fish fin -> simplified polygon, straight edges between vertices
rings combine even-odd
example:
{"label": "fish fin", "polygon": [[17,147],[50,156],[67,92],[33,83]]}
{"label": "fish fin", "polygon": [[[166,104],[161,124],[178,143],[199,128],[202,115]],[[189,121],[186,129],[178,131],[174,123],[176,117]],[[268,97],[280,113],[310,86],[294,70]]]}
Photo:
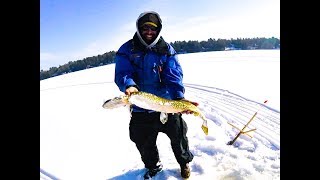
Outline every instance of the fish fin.
{"label": "fish fin", "polygon": [[165,124],[167,122],[168,118],[168,114],[164,112],[161,112],[160,115],[160,120],[162,124]]}
{"label": "fish fin", "polygon": [[204,125],[201,126],[201,127],[203,131],[205,134],[206,135],[208,135],[208,127]]}
{"label": "fish fin", "polygon": [[203,131],[206,135],[208,135],[208,131],[207,118],[203,115],[201,113],[200,117],[203,119],[203,123],[201,127]]}

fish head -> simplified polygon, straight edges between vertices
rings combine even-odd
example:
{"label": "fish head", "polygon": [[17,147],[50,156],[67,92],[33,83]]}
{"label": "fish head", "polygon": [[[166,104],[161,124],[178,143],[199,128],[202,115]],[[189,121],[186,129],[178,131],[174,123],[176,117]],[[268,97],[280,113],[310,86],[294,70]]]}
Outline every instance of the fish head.
{"label": "fish head", "polygon": [[108,99],[108,100],[104,102],[102,107],[106,109],[112,109],[125,106],[129,104],[128,100],[128,96],[118,96],[120,97],[111,98],[113,99]]}

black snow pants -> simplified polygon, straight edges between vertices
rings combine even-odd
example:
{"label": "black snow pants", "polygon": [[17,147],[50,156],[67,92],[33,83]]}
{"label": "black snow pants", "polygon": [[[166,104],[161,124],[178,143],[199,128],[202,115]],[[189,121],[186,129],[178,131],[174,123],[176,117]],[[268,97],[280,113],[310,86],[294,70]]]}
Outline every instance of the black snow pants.
{"label": "black snow pants", "polygon": [[140,153],[142,161],[144,162],[146,168],[150,169],[156,167],[157,162],[160,161],[159,156],[158,149],[156,143],[157,137],[159,132],[163,132],[168,136],[171,141],[171,146],[177,162],[181,165],[191,162],[193,158],[193,154],[189,150],[188,139],[186,135],[188,129],[186,122],[182,118],[182,114],[168,114],[168,121],[164,124],[161,123],[160,118],[160,112],[150,112],[152,113],[144,112],[132,112],[132,114],[129,129],[130,134],[130,138],[135,144]]}

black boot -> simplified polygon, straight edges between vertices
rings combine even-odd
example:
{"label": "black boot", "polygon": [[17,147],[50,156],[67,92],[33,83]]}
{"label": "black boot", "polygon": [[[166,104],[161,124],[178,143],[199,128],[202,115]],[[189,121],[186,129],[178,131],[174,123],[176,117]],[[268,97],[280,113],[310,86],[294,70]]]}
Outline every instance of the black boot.
{"label": "black boot", "polygon": [[157,163],[159,164],[154,168],[148,169],[144,176],[144,178],[145,180],[149,179],[153,179],[151,178],[156,175],[156,174],[162,170],[163,166],[161,163]]}

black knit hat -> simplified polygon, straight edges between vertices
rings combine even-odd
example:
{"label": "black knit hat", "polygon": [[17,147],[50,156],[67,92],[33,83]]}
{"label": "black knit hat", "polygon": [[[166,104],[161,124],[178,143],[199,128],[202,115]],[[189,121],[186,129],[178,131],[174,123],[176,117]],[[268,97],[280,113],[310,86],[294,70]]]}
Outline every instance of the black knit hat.
{"label": "black knit hat", "polygon": [[157,15],[150,13],[145,14],[143,17],[141,17],[138,22],[138,27],[140,27],[146,23],[152,25],[156,27],[159,27],[160,25],[159,19],[158,19]]}

